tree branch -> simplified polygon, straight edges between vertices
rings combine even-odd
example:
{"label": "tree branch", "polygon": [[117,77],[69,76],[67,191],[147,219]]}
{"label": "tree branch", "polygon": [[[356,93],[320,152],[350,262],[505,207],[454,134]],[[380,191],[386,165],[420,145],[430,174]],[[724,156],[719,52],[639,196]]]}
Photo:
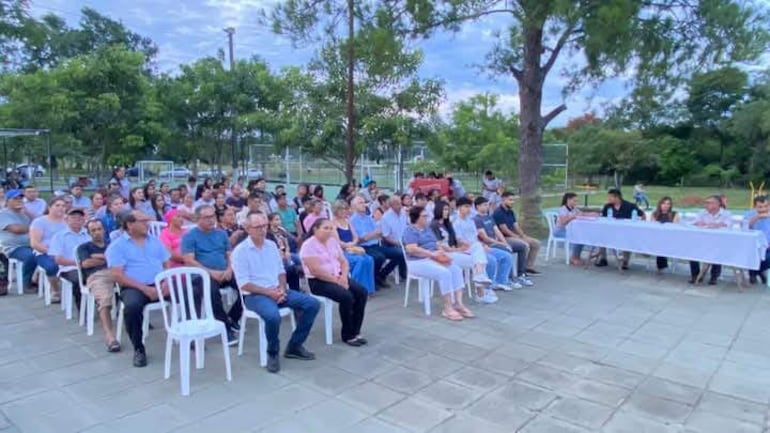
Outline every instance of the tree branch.
{"label": "tree branch", "polygon": [[542,118],[543,120],[543,128],[545,128],[554,118],[567,109],[567,106],[564,104],[562,104],[552,110]]}
{"label": "tree branch", "polygon": [[516,13],[516,9],[501,8],[503,9],[492,9],[455,17],[448,18],[430,23],[419,28],[415,29],[414,33],[422,33],[435,28],[445,26],[456,23],[473,20],[489,15],[504,13],[512,14]]}
{"label": "tree branch", "polygon": [[569,25],[565,31],[561,34],[546,63],[542,68],[542,72],[544,77],[548,75],[549,71],[551,70],[561,51],[569,39],[569,36],[573,33],[574,29],[573,25]]}
{"label": "tree branch", "polygon": [[523,79],[523,71],[515,66],[511,65],[510,68],[509,68],[515,79],[519,82]]}

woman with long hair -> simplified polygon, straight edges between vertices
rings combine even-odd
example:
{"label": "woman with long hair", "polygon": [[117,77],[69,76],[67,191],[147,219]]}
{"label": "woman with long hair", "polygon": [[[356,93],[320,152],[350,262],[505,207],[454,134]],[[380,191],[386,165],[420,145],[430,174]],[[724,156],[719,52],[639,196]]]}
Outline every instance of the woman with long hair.
{"label": "woman with long hair", "polygon": [[171,209],[165,213],[164,218],[168,225],[160,232],[159,239],[168,250],[171,255],[170,262],[171,267],[180,267],[185,265],[184,256],[181,251],[181,247],[182,239],[187,231],[184,227],[184,219],[181,213],[175,209]]}
{"label": "woman with long hair", "polygon": [[88,218],[101,218],[104,214],[105,210],[105,194],[103,190],[99,190],[92,193],[90,197],[91,201],[91,205],[86,211]]}
{"label": "woman with long hair", "polygon": [[[678,223],[680,220],[680,214],[673,209],[673,201],[671,197],[665,196],[659,200],[656,207],[651,216],[652,221],[660,223]],[[659,273],[668,267],[668,259],[665,257],[656,257],[656,266]]]}
{"label": "woman with long hair", "polygon": [[471,245],[457,238],[453,225],[450,218],[450,205],[444,201],[439,201],[435,203],[434,213],[434,217],[430,224],[430,227],[440,244],[444,247],[445,252],[463,269],[473,269],[474,274],[473,278],[475,283],[480,285],[487,286],[492,283],[486,272],[486,266],[488,262],[486,254],[481,244],[475,244]]}
{"label": "woman with long hair", "polygon": [[349,207],[348,203],[342,200],[338,200],[332,206],[333,217],[332,221],[336,229],[334,234],[343,250],[344,256],[350,265],[352,278],[366,288],[369,295],[374,294],[375,290],[374,259],[371,256],[367,255],[365,250],[357,244],[359,240],[349,220]]}
{"label": "woman with long hair", "polygon": [[133,210],[138,210],[148,215],[148,216],[152,216],[154,212],[153,211],[150,203],[148,203],[144,194],[144,189],[141,187],[135,187],[131,189],[130,194],[128,199],[129,207]]}
{"label": "woman with long hair", "polygon": [[[580,211],[577,207],[578,195],[572,192],[568,192],[563,195],[561,202],[561,206],[558,212],[554,227],[554,237],[561,238],[566,238],[566,228],[568,224],[580,216],[585,214]],[[582,266],[581,254],[584,246],[577,244],[570,244],[571,250],[570,264],[574,266]]]}
{"label": "woman with long hair", "polygon": [[293,206],[296,210],[298,214],[302,211],[303,207],[303,199],[307,196],[309,192],[309,188],[308,184],[302,183],[297,185],[296,194],[292,201],[293,202]]}
{"label": "woman with long hair", "polygon": [[310,235],[301,246],[300,255],[311,292],[316,295],[326,297],[338,303],[340,319],[342,323],[341,332],[342,341],[351,346],[358,347],[368,343],[366,339],[362,337],[361,332],[367,300],[367,290],[348,276],[349,266],[338,240],[334,235],[334,226],[331,221],[325,218],[320,218],[314,222],[310,230]]}
{"label": "woman with long hair", "polygon": [[170,208],[167,204],[164,195],[159,192],[153,195],[151,199],[152,212],[153,213],[149,215],[159,222],[164,222],[165,220],[164,216],[169,209]]}
{"label": "woman with long hair", "polygon": [[296,241],[286,229],[282,227],[281,222],[280,215],[276,213],[271,213],[268,217],[268,229],[267,238],[276,243],[283,260],[287,283],[292,290],[300,290],[300,272],[302,268],[302,264],[299,256],[296,252]]}
{"label": "woman with long hair", "polygon": [[50,200],[48,209],[45,214],[33,220],[30,225],[29,230],[30,245],[36,254],[37,265],[44,270],[51,285],[51,295],[53,303],[59,303],[61,290],[59,279],[57,275],[59,267],[55,260],[54,256],[48,255],[48,249],[55,234],[62,231],[68,230],[68,226],[65,220],[65,215],[67,207],[66,201],[63,196],[55,197]]}

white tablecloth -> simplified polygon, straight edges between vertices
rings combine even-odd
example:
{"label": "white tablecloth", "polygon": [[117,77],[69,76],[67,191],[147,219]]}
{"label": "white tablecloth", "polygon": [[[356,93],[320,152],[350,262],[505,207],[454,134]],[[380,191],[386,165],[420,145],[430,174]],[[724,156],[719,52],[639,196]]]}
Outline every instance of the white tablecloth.
{"label": "white tablecloth", "polygon": [[706,229],[690,225],[669,223],[665,224],[651,222],[599,218],[595,219],[576,219],[567,225],[567,239],[569,243],[603,247],[658,256],[730,266],[747,269],[758,269],[760,262],[764,258],[768,243],[764,233],[757,231],[746,231],[730,229]]}

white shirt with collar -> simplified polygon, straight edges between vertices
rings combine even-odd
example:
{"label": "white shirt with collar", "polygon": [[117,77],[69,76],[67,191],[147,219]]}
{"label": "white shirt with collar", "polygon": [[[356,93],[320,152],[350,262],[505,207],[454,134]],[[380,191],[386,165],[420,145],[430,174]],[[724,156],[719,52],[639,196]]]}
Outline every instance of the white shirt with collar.
{"label": "white shirt with collar", "polygon": [[720,208],[716,214],[712,214],[705,210],[700,213],[696,216],[695,221],[696,222],[711,224],[718,223],[724,224],[728,229],[732,224],[732,214],[728,211],[724,209]]}
{"label": "white shirt with collar", "polygon": [[24,206],[28,213],[31,214],[31,219],[33,219],[43,215],[47,208],[47,204],[46,201],[40,198],[35,198],[37,199],[31,201],[25,198],[24,201]]}
{"label": "white shirt with collar", "polygon": [[231,257],[231,264],[235,278],[241,290],[246,284],[250,283],[263,288],[271,288],[278,287],[279,283],[279,275],[285,274],[285,271],[278,247],[273,241],[265,239],[263,244],[260,248],[255,245],[249,236],[233,250]]}
{"label": "white shirt with collar", "polygon": [[[48,255],[55,257],[56,256],[60,256],[69,260],[75,260],[75,249],[82,244],[91,241],[91,238],[84,227],[78,234],[68,227],[67,229],[56,233],[53,237],[49,246]],[[60,266],[60,271],[65,272],[77,269],[77,266]]]}
{"label": "white shirt with collar", "polygon": [[478,243],[480,243],[476,226],[472,216],[469,214],[464,219],[457,215],[452,221],[452,223],[457,239],[466,242],[471,245]]}

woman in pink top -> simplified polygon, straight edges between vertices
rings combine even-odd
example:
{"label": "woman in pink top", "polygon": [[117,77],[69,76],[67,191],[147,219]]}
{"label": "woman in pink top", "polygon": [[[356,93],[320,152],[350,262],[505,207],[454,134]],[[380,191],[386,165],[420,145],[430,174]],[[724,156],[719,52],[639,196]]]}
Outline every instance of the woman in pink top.
{"label": "woman in pink top", "polygon": [[367,300],[367,290],[358,283],[348,277],[349,265],[343,254],[339,242],[334,235],[335,228],[332,222],[325,218],[318,218],[309,229],[309,236],[301,246],[300,255],[311,292],[316,295],[326,297],[339,304],[339,313],[342,324],[341,333],[342,339],[346,344],[357,347],[368,343],[360,334]]}
{"label": "woman in pink top", "polygon": [[181,252],[181,246],[182,238],[187,231],[182,227],[185,221],[180,212],[174,208],[165,213],[164,218],[168,225],[161,232],[159,236],[160,241],[164,244],[171,254],[170,267],[179,267],[184,266],[184,258]]}

